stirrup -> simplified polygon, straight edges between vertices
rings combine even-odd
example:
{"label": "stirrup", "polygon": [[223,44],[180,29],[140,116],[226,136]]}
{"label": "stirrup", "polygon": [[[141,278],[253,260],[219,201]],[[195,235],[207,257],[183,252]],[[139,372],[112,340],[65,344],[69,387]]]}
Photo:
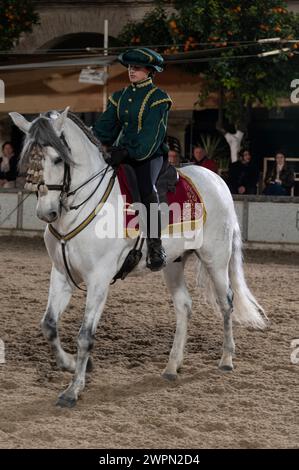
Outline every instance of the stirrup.
{"label": "stirrup", "polygon": [[138,236],[135,244],[126,257],[120,269],[113,278],[112,282],[109,284],[113,285],[118,279],[124,280],[129,273],[137,266],[139,262],[142,257],[142,249],[144,241],[144,238],[142,238],[138,249],[138,245],[140,238],[140,236]]}

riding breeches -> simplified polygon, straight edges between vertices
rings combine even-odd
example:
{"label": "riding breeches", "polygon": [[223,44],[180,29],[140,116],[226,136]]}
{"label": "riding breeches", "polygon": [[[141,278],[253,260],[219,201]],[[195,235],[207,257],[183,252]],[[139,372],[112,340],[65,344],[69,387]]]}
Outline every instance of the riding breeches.
{"label": "riding breeches", "polygon": [[134,169],[141,198],[142,202],[149,196],[153,193],[153,192],[157,194],[155,185],[157,181],[160,172],[163,164],[163,157],[161,156],[151,159],[147,159],[143,161],[134,161],[131,165]]}
{"label": "riding breeches", "polygon": [[146,218],[146,230],[148,238],[160,238],[161,228],[161,224],[159,206],[159,199],[156,187],[156,183],[163,164],[163,156],[139,162],[135,162],[131,165],[134,169],[141,198],[141,200],[146,210],[146,215],[143,213],[143,222]]}

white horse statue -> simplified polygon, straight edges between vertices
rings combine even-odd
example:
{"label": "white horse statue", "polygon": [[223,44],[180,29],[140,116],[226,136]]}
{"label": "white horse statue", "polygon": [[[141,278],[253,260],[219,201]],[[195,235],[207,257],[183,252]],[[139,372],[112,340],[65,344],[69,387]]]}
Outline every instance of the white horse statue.
{"label": "white horse statue", "polygon": [[[29,122],[20,114],[15,112],[10,113],[12,120],[26,135],[20,163],[28,163],[29,158],[34,161],[38,172],[42,177],[44,184],[36,186],[37,194],[37,216],[48,223],[44,237],[46,246],[52,261],[52,268],[47,308],[41,323],[42,329],[56,356],[57,364],[61,369],[71,371],[74,375],[67,389],[59,395],[57,405],[70,407],[74,406],[85,386],[86,369],[90,366],[90,356],[97,326],[104,308],[110,284],[136,241],[131,238],[99,238],[96,233],[95,225],[106,200],[113,205],[119,204],[120,190],[118,178],[111,185],[113,169],[107,165],[91,131],[66,108],[63,112],[51,111]],[[222,314],[224,325],[223,353],[219,364],[220,370],[229,371],[233,369],[232,357],[235,349],[232,327],[233,320],[246,326],[264,329],[267,317],[246,284],[242,265],[241,236],[232,198],[224,181],[216,174],[204,168],[191,165],[180,169],[181,173],[191,179],[194,186],[199,190],[206,208],[206,221],[203,228],[203,238],[200,248],[192,250],[186,248],[182,239],[168,237],[163,243],[167,256],[167,264],[163,271],[166,283],[173,300],[177,319],[174,341],[163,376],[168,379],[175,379],[183,361],[183,354],[187,331],[187,324],[191,314],[191,300],[184,278],[184,268],[187,257],[191,254],[199,260],[198,266],[205,275],[205,285],[210,287],[209,298]],[[59,318],[68,305],[76,283],[84,282],[87,290],[85,313],[78,337],[76,358],[62,349],[57,329]],[[148,271],[144,254],[132,274],[143,275]],[[173,262],[180,257],[182,262]]]}

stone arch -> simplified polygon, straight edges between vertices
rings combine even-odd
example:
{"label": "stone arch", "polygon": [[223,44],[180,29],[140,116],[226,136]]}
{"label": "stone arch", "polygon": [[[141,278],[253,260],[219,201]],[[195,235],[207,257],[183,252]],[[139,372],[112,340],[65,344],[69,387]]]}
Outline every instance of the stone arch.
{"label": "stone arch", "polygon": [[[87,47],[98,48],[103,47],[104,40],[104,36],[100,33],[86,32],[82,32],[78,33],[73,33],[58,37],[52,39],[46,43],[42,45],[40,49],[45,50],[49,50],[62,49],[66,50],[77,49],[83,49]],[[109,46],[112,47],[117,46],[117,40],[111,36],[109,36]]]}
{"label": "stone arch", "polygon": [[56,39],[72,34],[87,33],[104,34],[104,20],[108,18],[109,26],[109,36],[116,38],[124,25],[129,21],[142,17],[145,12],[144,7],[140,8],[137,4],[135,8],[123,5],[122,7],[110,5],[95,7],[69,7],[62,6],[58,8],[46,8],[39,11],[41,24],[34,26],[32,33],[24,35],[20,38],[20,41],[13,52],[36,50],[43,48],[47,45],[55,44]]}

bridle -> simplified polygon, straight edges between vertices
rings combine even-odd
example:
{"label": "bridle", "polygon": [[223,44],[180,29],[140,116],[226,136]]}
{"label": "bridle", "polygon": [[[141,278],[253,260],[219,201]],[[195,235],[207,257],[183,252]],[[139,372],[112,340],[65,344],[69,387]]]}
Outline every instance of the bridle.
{"label": "bridle", "polygon": [[[74,189],[70,191],[71,183],[71,179],[70,164],[64,161],[64,169],[63,180],[62,184],[46,184],[43,179],[43,178],[37,183],[35,192],[37,197],[41,189],[41,193],[47,193],[47,191],[60,191],[59,201],[60,205],[60,212],[63,208],[67,211],[72,210],[76,210],[85,204],[96,192],[100,186],[108,171],[113,169],[108,165],[102,169],[98,172],[90,177]],[[67,199],[71,196],[75,195],[78,191],[87,185],[87,184],[95,179],[102,174],[102,177],[94,189],[89,195],[86,199],[79,204],[70,206],[68,207],[67,203]],[[67,142],[63,133],[60,136],[60,138],[70,154],[71,154],[71,150]]]}
{"label": "bridle", "polygon": [[[43,179],[43,173],[41,165],[41,160],[43,156],[41,149],[39,148],[36,155],[33,154],[35,169],[28,171],[27,180],[31,186],[31,191],[35,191],[37,198],[40,192],[55,191],[60,191],[60,213],[63,207],[66,210],[76,210],[87,202],[97,191],[109,170],[113,172],[103,195],[100,200],[92,211],[79,225],[66,234],[62,234],[57,231],[52,224],[48,224],[49,232],[61,243],[62,256],[66,272],[71,281],[78,289],[83,290],[76,282],[72,274],[70,264],[67,259],[66,252],[66,243],[84,230],[95,218],[100,211],[107,200],[113,188],[116,177],[117,171],[108,164],[101,170],[89,178],[74,189],[70,191],[71,181],[70,164],[65,161],[64,168],[63,183],[59,185],[46,184]],[[103,175],[94,189],[84,201],[77,205],[68,207],[67,202],[68,197],[76,194],[81,189],[100,175]],[[71,155],[71,150],[67,143],[63,133],[59,136]]]}

